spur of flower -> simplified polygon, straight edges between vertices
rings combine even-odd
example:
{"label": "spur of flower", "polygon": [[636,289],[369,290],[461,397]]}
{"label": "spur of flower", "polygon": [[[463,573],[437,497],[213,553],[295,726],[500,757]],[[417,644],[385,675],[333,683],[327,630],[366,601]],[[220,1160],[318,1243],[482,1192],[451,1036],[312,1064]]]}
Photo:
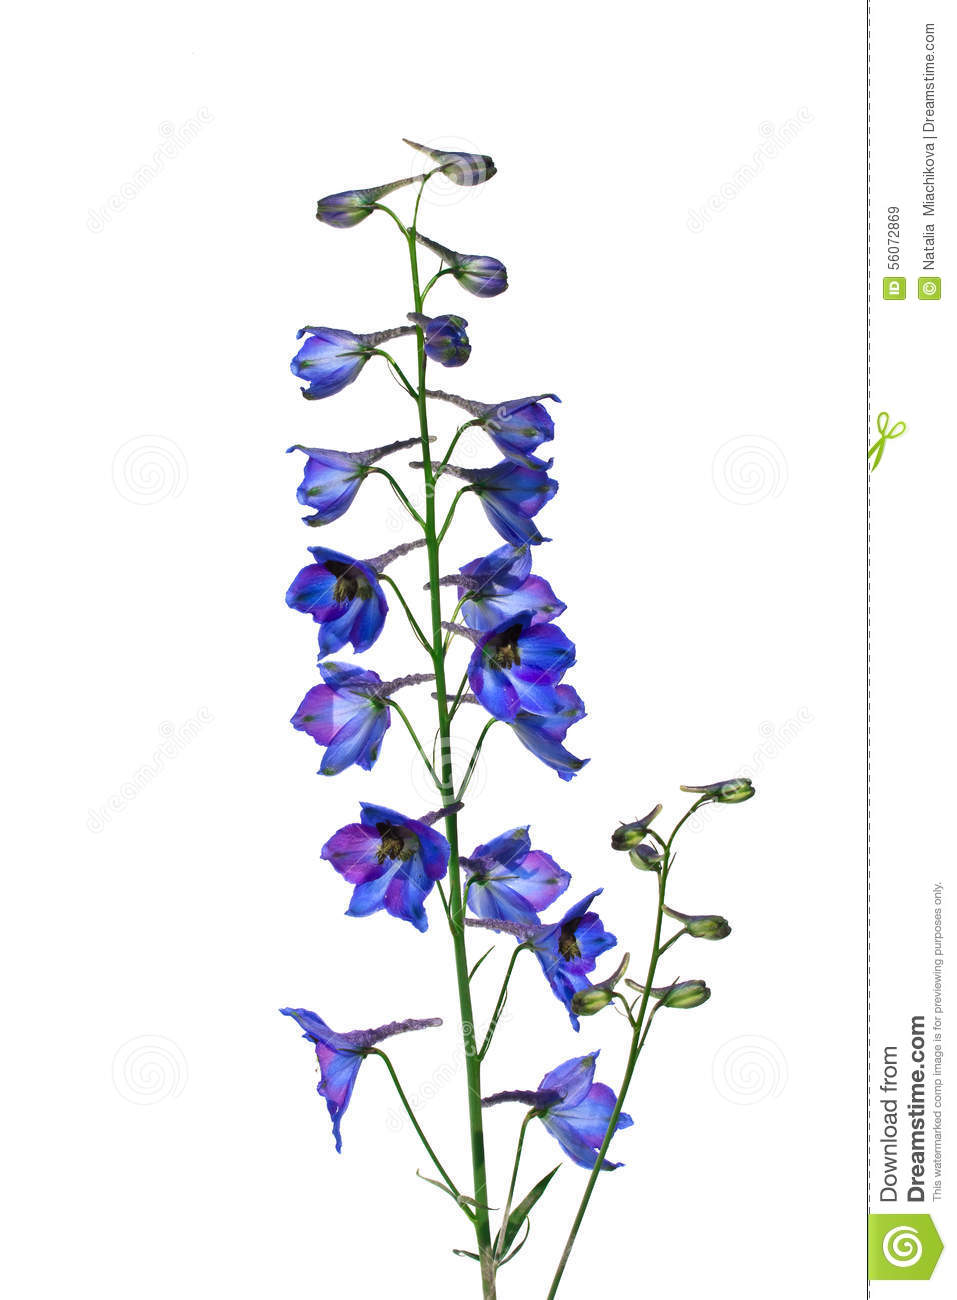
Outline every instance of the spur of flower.
{"label": "spur of flower", "polygon": [[423,903],[437,881],[446,875],[450,853],[448,841],[424,821],[417,820],[380,805],[362,802],[360,821],[339,828],[323,847],[320,854],[354,889],[346,915],[364,918],[379,910],[409,922],[423,933],[429,926]]}
{"label": "spur of flower", "polygon": [[567,888],[571,878],[547,853],[532,849],[528,827],[518,827],[478,846],[469,857],[460,859],[466,875],[467,904],[477,917],[504,920],[534,925],[540,924],[539,913],[551,905]]}
{"label": "spur of flower", "polygon": [[561,706],[561,698],[557,695],[556,686],[575,661],[575,646],[558,627],[549,623],[535,623],[533,611],[523,611],[481,637],[470,660],[468,674],[470,686],[478,700],[496,719],[512,722],[520,712],[553,715]]}
{"label": "spur of flower", "polygon": [[[530,1106],[563,1151],[576,1165],[592,1171],[618,1099],[609,1085],[593,1082],[599,1051],[568,1060],[546,1074],[535,1091],[505,1091],[483,1099],[484,1108],[512,1100]],[[622,1111],[615,1125],[615,1131],[631,1127],[634,1120]],[[608,1172],[621,1167],[621,1162],[613,1162],[605,1158],[600,1167]]]}
{"label": "spur of flower", "polygon": [[484,557],[475,559],[461,567],[457,593],[464,622],[475,631],[490,632],[507,620],[526,612],[532,613],[532,624],[551,622],[568,608],[557,597],[547,580],[531,572],[532,554],[530,547],[506,544]]}
{"label": "spur of flower", "polygon": [[316,1090],[325,1099],[331,1120],[337,1152],[341,1153],[342,1143],[340,1127],[342,1117],[350,1103],[358,1072],[364,1059],[379,1043],[399,1034],[440,1026],[444,1023],[438,1018],[393,1022],[374,1029],[335,1032],[314,1012],[301,1008],[285,1007],[280,1013],[294,1019],[303,1031],[303,1037],[314,1045],[320,1069],[320,1081]]}

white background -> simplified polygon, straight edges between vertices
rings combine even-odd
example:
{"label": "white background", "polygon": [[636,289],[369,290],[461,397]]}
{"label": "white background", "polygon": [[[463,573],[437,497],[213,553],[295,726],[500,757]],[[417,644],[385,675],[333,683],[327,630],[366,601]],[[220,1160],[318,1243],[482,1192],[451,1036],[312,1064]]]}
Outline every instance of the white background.
{"label": "white background", "polygon": [[[568,1296],[601,1284],[625,1295],[805,1297],[821,1281],[848,1296],[863,1279],[863,208],[864,20],[861,5],[640,7],[311,5],[280,9],[195,2],[148,10],[97,2],[17,14],[8,46],[8,279],[5,491],[7,582],[6,830],[13,834],[3,909],[10,1293],[18,1297],[269,1295],[477,1294],[472,1265],[449,1252],[472,1244],[453,1204],[413,1175],[425,1163],[374,1061],[364,1066],[336,1157],[310,1051],[276,1007],[312,1006],[339,1029],[440,1014],[446,1028],[395,1043],[394,1057],[443,1157],[466,1180],[464,1105],[448,940],[437,920],[425,938],[392,918],[344,919],[348,889],[318,857],[322,842],[369,797],[421,814],[430,801],[397,726],[374,773],[318,778],[319,751],[286,721],[315,678],[315,627],[285,608],[283,591],[316,540],[369,556],[404,538],[385,483],[370,482],[345,520],[318,538],[299,523],[297,442],[356,450],[415,432],[408,403],[373,366],[338,399],[307,405],[287,369],[297,328],[308,321],[365,331],[400,323],[409,304],[399,235],[385,217],[341,233],[315,223],[319,195],[393,179],[417,165],[400,136],[491,152],[500,174],[475,192],[440,190],[420,225],[443,243],[506,260],[510,292],[483,303],[444,281],[430,305],[468,317],[474,357],[443,385],[488,401],[554,388],[561,396],[554,449],[561,492],[539,520],[553,539],[537,563],[564,600],[589,716],[570,740],[592,763],[567,786],[496,729],[462,824],[466,849],[517,823],[576,876],[568,901],[602,885],[605,922],[635,954],[644,954],[653,890],[606,847],[611,827],[663,800],[670,819],[685,807],[677,785],[752,772],[759,798],[712,812],[681,853],[673,892],[679,908],[724,911],[735,928],[727,944],[679,944],[667,976],[707,976],[715,995],[702,1011],[659,1017],[628,1108],[639,1122],[615,1144],[627,1166],[601,1183],[566,1279]],[[531,1085],[562,1059],[601,1046],[600,1078],[620,1077],[625,1032],[608,1013],[575,1035],[532,962],[522,969],[485,1076],[488,1089]],[[503,1297],[543,1295],[586,1175],[568,1166],[534,1217],[533,1241],[500,1280]],[[496,545],[475,502],[466,501],[446,551],[449,568]],[[386,677],[421,668],[395,616],[366,661]],[[500,1206],[518,1110],[491,1113],[492,1203]],[[527,1143],[526,1179],[550,1169],[557,1149],[541,1129]],[[140,169],[193,119],[202,125],[149,182]],[[414,555],[394,573],[414,593],[424,578]],[[491,959],[475,984],[480,1004],[498,987]],[[478,440],[465,447],[473,465],[492,462]]]}

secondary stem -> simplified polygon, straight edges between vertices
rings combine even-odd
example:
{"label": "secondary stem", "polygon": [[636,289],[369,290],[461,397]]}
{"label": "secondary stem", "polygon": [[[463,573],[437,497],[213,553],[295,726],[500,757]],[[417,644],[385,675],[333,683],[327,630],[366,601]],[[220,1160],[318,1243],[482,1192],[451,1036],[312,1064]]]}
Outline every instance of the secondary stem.
{"label": "secondary stem", "polygon": [[[481,1088],[481,1065],[476,1046],[464,927],[465,902],[462,891],[459,855],[457,813],[449,813],[445,819],[446,835],[450,846],[449,875],[449,923],[452,937],[465,1058],[475,1210],[473,1221],[481,1267],[483,1300],[495,1300],[495,1263],[491,1249]],[[424,525],[428,561],[433,664],[435,673],[440,754],[439,775],[443,807],[455,803],[442,621],[439,550],[440,543],[436,528],[435,487],[429,440],[426,389],[426,360],[423,331],[417,328],[417,395],[426,503]],[[420,289],[415,232],[419,201],[408,239],[415,313],[422,312],[423,295]]]}

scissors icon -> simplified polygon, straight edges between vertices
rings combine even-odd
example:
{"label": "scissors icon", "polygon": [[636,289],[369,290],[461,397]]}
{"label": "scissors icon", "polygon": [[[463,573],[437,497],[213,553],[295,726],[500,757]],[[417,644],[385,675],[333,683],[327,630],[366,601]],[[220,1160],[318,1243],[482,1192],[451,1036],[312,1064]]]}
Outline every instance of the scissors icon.
{"label": "scissors icon", "polygon": [[876,423],[880,438],[869,448],[868,459],[874,457],[873,462],[870,467],[872,472],[881,461],[887,440],[901,436],[907,430],[906,422],[897,422],[890,428],[890,415],[886,411],[878,414]]}

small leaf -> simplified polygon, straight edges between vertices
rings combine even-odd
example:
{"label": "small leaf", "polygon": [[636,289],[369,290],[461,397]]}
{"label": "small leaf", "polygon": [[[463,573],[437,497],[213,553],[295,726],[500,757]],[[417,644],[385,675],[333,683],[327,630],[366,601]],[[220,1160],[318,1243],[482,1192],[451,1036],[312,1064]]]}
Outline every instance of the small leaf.
{"label": "small leaf", "polygon": [[478,1254],[462,1249],[453,1248],[452,1253],[457,1256],[470,1259],[476,1262],[480,1262],[480,1258]]}
{"label": "small leaf", "polygon": [[469,982],[471,982],[480,967],[485,960],[495,949],[495,945],[493,945],[476,961],[468,975]]}
{"label": "small leaf", "polygon": [[543,1194],[551,1180],[562,1166],[558,1165],[537,1183],[524,1199],[511,1213],[507,1221],[502,1227],[497,1245],[496,1254],[500,1257],[508,1251],[518,1232],[531,1210]]}
{"label": "small leaf", "polygon": [[530,1218],[526,1218],[525,1222],[526,1226],[526,1232],[517,1246],[503,1259],[498,1263],[497,1267],[501,1268],[515,1257],[524,1246],[528,1240],[530,1235]]}

